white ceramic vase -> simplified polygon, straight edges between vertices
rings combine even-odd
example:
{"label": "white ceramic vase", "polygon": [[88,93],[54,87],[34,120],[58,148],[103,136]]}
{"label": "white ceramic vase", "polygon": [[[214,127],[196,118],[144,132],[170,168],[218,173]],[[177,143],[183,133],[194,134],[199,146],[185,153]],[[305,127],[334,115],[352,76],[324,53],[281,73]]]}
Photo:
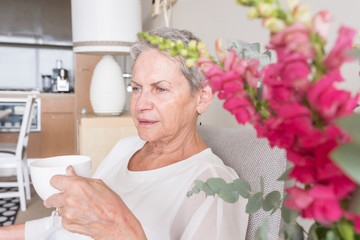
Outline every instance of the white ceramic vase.
{"label": "white ceramic vase", "polygon": [[123,112],[125,105],[126,100],[126,96],[125,85],[122,72],[120,67],[113,57],[109,55],[105,55],[99,62],[95,67],[91,82],[90,89],[90,101],[93,108],[95,114],[100,115],[118,115]]}

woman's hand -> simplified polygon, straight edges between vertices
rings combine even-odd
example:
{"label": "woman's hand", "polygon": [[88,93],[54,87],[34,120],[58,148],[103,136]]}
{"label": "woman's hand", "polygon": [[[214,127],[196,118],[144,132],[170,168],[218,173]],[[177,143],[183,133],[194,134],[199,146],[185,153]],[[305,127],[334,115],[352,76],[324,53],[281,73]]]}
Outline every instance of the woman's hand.
{"label": "woman's hand", "polygon": [[51,180],[51,185],[64,193],[55,194],[48,198],[44,203],[47,208],[54,207],[60,207],[59,215],[62,217],[62,226],[69,231],[79,233],[90,236],[95,239],[147,239],[140,223],[117,194],[108,187],[102,180],[96,179],[85,178],[77,176],[73,169],[70,165],[67,169],[68,176],[54,176]]}

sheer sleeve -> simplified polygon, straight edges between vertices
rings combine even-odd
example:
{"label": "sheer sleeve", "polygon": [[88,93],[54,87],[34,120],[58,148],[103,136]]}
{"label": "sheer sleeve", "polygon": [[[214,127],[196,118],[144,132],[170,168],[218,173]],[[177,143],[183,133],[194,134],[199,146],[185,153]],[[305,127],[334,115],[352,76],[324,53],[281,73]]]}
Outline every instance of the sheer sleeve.
{"label": "sheer sleeve", "polygon": [[[190,198],[185,197],[179,209],[171,230],[171,239],[176,239],[187,240],[194,239],[221,240],[225,239],[229,240],[234,239],[240,239],[245,240],[246,232],[248,221],[248,215],[245,211],[247,200],[240,197],[236,203],[228,203],[216,196],[207,196],[203,193],[199,193],[190,197]],[[237,178],[237,175],[229,175],[227,171],[219,170],[214,171],[207,171],[196,178],[204,181],[211,177],[221,177],[228,183]]]}

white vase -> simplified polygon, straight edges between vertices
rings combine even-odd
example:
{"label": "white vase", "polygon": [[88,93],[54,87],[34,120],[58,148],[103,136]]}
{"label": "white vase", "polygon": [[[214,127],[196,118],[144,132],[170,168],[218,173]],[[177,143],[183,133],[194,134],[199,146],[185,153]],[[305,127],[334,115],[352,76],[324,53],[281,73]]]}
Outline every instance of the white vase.
{"label": "white vase", "polygon": [[93,108],[95,114],[100,115],[118,115],[123,112],[125,105],[126,100],[126,96],[125,85],[122,72],[120,67],[113,57],[109,55],[105,55],[99,62],[95,67],[91,82],[90,89],[90,101]]}

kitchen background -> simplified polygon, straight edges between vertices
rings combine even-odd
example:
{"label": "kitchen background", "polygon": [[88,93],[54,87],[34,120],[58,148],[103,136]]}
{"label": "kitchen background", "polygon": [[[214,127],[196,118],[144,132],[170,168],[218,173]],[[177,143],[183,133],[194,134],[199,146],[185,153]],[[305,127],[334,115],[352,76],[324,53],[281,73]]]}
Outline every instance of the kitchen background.
{"label": "kitchen background", "polygon": [[[42,89],[41,74],[51,74],[52,69],[56,67],[56,59],[62,59],[63,67],[69,71],[70,85],[74,85],[74,55],[72,51],[71,20],[71,5],[70,0],[0,0],[0,89]],[[247,9],[237,5],[235,0],[178,0],[173,7],[170,18],[170,23],[173,27],[188,29],[195,32],[206,44],[214,55],[214,40],[219,37],[235,40],[239,39],[249,42],[260,42],[263,47],[269,41],[268,32],[262,28],[260,20],[248,20],[247,15]],[[303,2],[310,5],[313,12],[323,9],[331,10],[334,14],[334,23],[331,28],[328,47],[332,46],[336,38],[338,27],[342,23],[360,30],[360,21],[358,21],[358,9],[360,9],[360,0],[346,0],[339,6],[338,0],[303,0]],[[222,109],[222,102],[216,99],[204,116],[202,121],[207,124],[237,127],[238,125],[232,116]],[[359,63],[355,62],[342,67],[346,81],[339,86],[345,88],[354,93],[360,91],[359,68]],[[152,18],[152,0],[142,0],[142,12],[143,30],[164,26],[163,11],[158,17]],[[131,72],[131,62],[130,57],[115,56],[124,72]],[[220,12],[219,8],[227,10]],[[360,43],[360,37],[356,41]]]}

